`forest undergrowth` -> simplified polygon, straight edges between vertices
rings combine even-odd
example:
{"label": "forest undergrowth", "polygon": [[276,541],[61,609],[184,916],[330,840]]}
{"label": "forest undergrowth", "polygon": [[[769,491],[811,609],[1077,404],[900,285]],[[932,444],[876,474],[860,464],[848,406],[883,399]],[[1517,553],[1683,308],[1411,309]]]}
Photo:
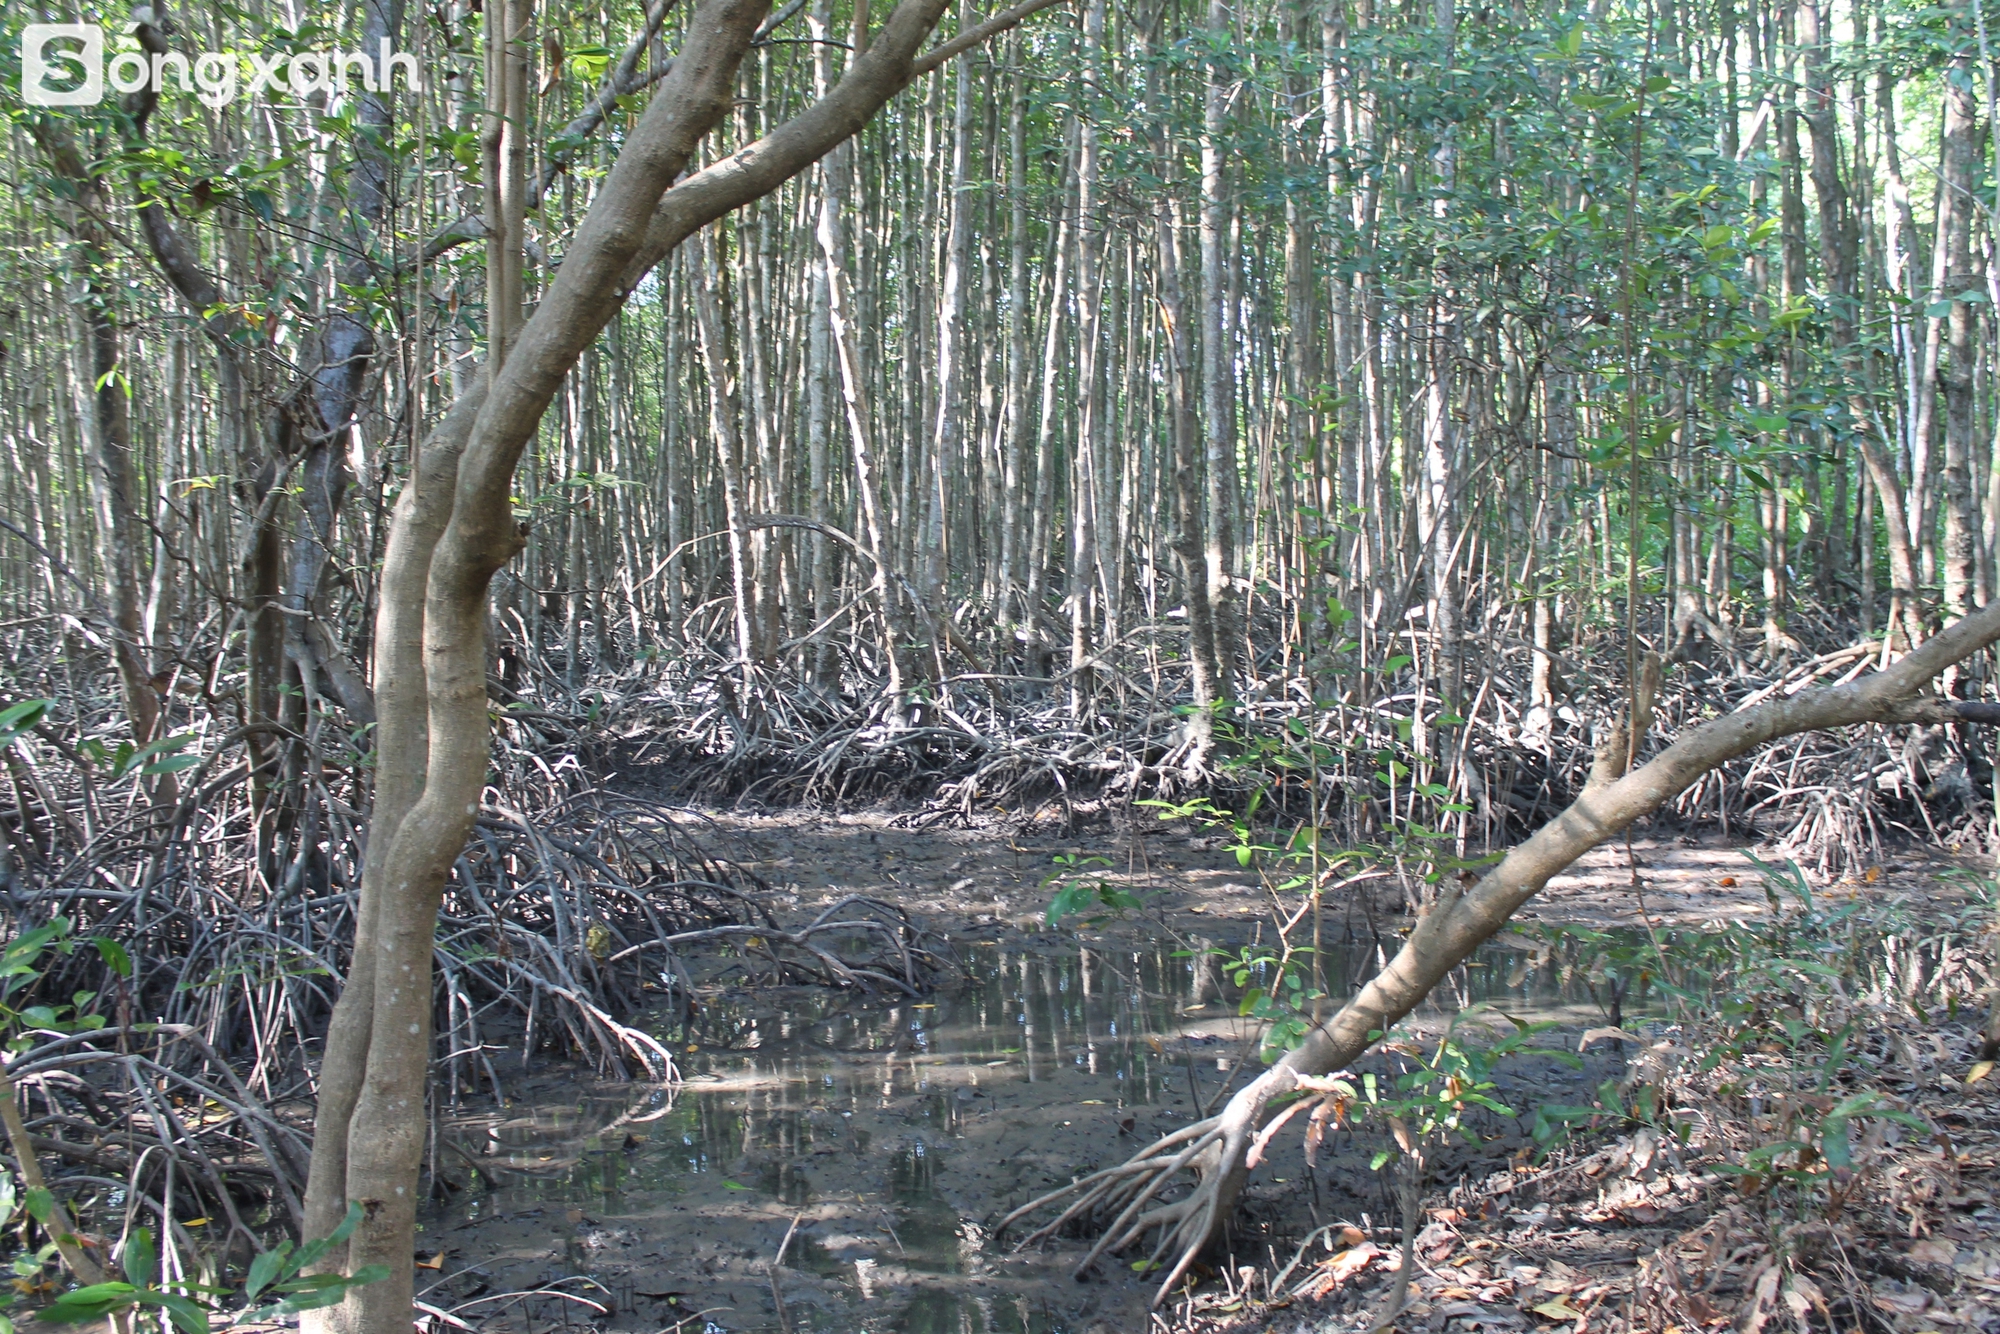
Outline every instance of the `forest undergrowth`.
{"label": "forest undergrowth", "polygon": [[[594,761],[602,770],[689,800],[772,805],[902,803],[936,817],[1059,811],[1063,820],[1144,799],[1214,792],[1241,807],[1256,792],[1268,818],[1311,818],[1341,840],[1362,845],[1420,827],[1478,854],[1507,844],[1559,812],[1586,781],[1596,744],[1623,701],[1624,638],[1614,626],[1595,627],[1562,652],[1551,703],[1533,704],[1536,650],[1518,635],[1519,606],[1490,614],[1482,678],[1461,683],[1464,716],[1441,698],[1425,664],[1393,646],[1370,664],[1351,636],[1309,655],[1276,649],[1255,660],[1250,688],[1213,710],[1221,745],[1214,755],[1195,755],[1185,666],[1160,648],[1183,630],[1169,623],[1135,628],[1139,648],[1099,670],[1080,710],[1064,677],[1036,679],[1006,671],[1005,644],[968,645],[976,627],[950,637],[971,655],[940,661],[934,684],[901,700],[866,691],[840,693],[798,678],[746,669],[692,642],[680,656],[653,655],[594,683],[577,709],[592,713]],[[1708,774],[1673,802],[1672,821],[1777,840],[1823,874],[1865,865],[1905,838],[1983,846],[1993,777],[1988,745],[1972,730],[1864,728],[1806,735]],[[1688,650],[1668,674],[1655,708],[1660,735],[1770,699],[1852,680],[1882,661],[1882,641],[1839,639],[1829,631],[1829,649],[1770,657]],[[1275,623],[1261,642],[1290,645]]]}
{"label": "forest undergrowth", "polygon": [[[2000,1321],[2000,1125],[1990,1064],[1977,1061],[1979,1012],[1995,971],[1989,936],[1998,894],[1992,879],[1969,877],[1964,891],[1882,896],[1863,877],[1816,893],[1797,864],[1764,867],[1772,912],[1761,920],[1604,932],[1554,925],[1514,937],[1518,972],[1583,977],[1609,1019],[1614,991],[1625,1000],[1625,1024],[1555,1032],[1493,1009],[1391,1033],[1381,1052],[1299,1100],[1308,1156],[1330,1165],[1312,1230],[1292,1252],[1224,1274],[1174,1303],[1176,1322],[1192,1328],[1648,1331],[1993,1329]],[[1611,1045],[1622,1059],[1594,1089],[1549,1075],[1552,1062],[1582,1069],[1575,1049]],[[1585,1096],[1571,1103],[1548,1095],[1566,1083]],[[1247,1212],[1275,1213],[1268,1191]]]}
{"label": "forest undergrowth", "polygon": [[[1115,917],[1137,896],[1093,872],[1093,830],[1158,815],[1212,823],[1272,896],[1251,942],[1227,941],[1270,1064],[1187,1133],[1201,1151],[1046,1182],[1107,1264],[1138,1264],[1186,1318],[1346,1298],[1400,1254],[1394,1290],[1442,1322],[1528,1327],[1960,1334],[1993,1274],[1944,1244],[1986,1201],[1992,1079],[1973,1084],[1961,1050],[1992,943],[1952,906],[1869,896],[1867,874],[1910,841],[2000,862],[2000,802],[1987,733],[2000,624],[2000,170],[1993,16],[1981,3],[1288,4],[792,0],[171,5],[155,0],[55,32],[60,3],[0,14],[8,245],[0,248],[0,890],[15,942],[0,972],[19,1298],[84,1315],[307,1317],[311,1334],[405,1334],[418,1195],[439,1189],[409,1108],[519,1091],[513,1053],[668,1084],[716,977],[910,999],[958,977],[949,922],[923,921],[893,875],[810,906],[735,845],[715,807],[892,807],[910,825],[1063,830],[1055,909]],[[1471,1046],[1425,1034],[1343,1073],[1380,1036],[1316,972],[1328,897],[1394,884],[1369,929],[1405,947],[1354,995],[1402,1016],[1558,873],[1641,818],[1659,834],[1759,842],[1791,862],[1767,923],[1591,946],[1603,1021],[1642,1063],[1540,1136],[1507,1120]],[[1177,1287],[1276,1134],[1340,1138],[1363,1102],[1400,1222],[1315,1223],[1334,1251]],[[1477,1126],[1521,1141],[1499,1188],[1443,1202],[1446,1135]],[[1646,1266],[1572,1283],[1543,1237],[1646,1235]]]}
{"label": "forest undergrowth", "polygon": [[[141,748],[124,739],[119,703],[54,644],[25,655],[16,641],[0,714],[0,753],[9,781],[0,885],[15,942],[0,967],[12,1059],[5,1075],[26,1099],[15,1142],[60,1164],[51,1181],[89,1256],[124,1250],[137,1227],[159,1236],[168,1279],[213,1283],[299,1230],[319,1046],[352,948],[371,765],[365,731],[305,730],[232,726],[230,700],[183,680],[162,681],[163,737]],[[610,1077],[674,1083],[680,1077],[656,1016],[692,1016],[697,988],[720,965],[762,982],[815,984],[912,997],[957,972],[949,943],[890,900],[859,895],[798,915],[698,811],[649,789],[618,790],[582,768],[602,705],[579,692],[563,706],[506,711],[474,837],[451,878],[435,954],[435,1080],[440,1098],[510,1096],[510,1063],[547,1050]],[[54,1242],[16,1257],[14,1296],[32,1303],[60,1291]],[[38,1181],[10,1182],[0,1209],[59,1233]]]}
{"label": "forest undergrowth", "polygon": [[[1288,1307],[1377,1319],[1385,1281],[1433,1327],[1694,1330],[1729,1323],[1909,1332],[1913,1316],[1983,1328],[2000,1260],[1978,1245],[2000,1131],[1963,1078],[1991,965],[1992,903],[1892,902],[1815,900],[1810,877],[1851,881],[1911,838],[1987,853],[1991,772],[1976,737],[1936,729],[1871,727],[1802,738],[1708,774],[1662,820],[1786,848],[1768,924],[1622,939],[1558,929],[1524,953],[1522,966],[1579,972],[1606,1010],[1596,1041],[1637,1044],[1628,1071],[1582,1104],[1513,1105],[1487,1081],[1497,1057],[1464,1034],[1390,1042],[1378,1071],[1330,1077],[1307,1119],[1284,1116],[1357,1201],[1393,1182],[1377,1225],[1322,1223],[1289,1262],[1222,1270],[1169,1308],[1192,1327]],[[1543,822],[1580,788],[1615,692],[1580,689],[1540,717],[1524,706],[1527,654],[1496,653],[1471,724],[1442,709],[1408,661],[1390,660],[1330,701],[1303,664],[1272,663],[1252,699],[1218,716],[1214,764],[1193,767],[1175,680],[1142,659],[1101,678],[1088,725],[1075,724],[1061,687],[967,671],[896,707],[743,672],[692,649],[561,690],[559,669],[540,662],[533,706],[498,707],[493,770],[475,837],[451,879],[437,950],[435,1079],[439,1098],[508,1097],[505,1050],[553,1050],[616,1077],[676,1078],[658,1014],[691,1021],[703,983],[723,964],[746,977],[915,995],[955,975],[948,939],[890,899],[856,896],[804,915],[688,803],[894,805],[905,822],[1054,822],[1074,834],[1111,815],[1205,817],[1254,860],[1292,863],[1339,843],[1332,867],[1394,869],[1408,912],[1423,913],[1442,882]],[[21,1133],[61,1165],[52,1181],[90,1246],[120,1250],[149,1222],[182,1277],[214,1282],[298,1226],[313,1051],[346,961],[369,761],[365,731],[259,735],[231,724],[227,698],[170,681],[164,741],[119,747],[116,696],[75,680],[76,658],[15,643],[1,746],[11,785],[7,906],[19,927],[53,933],[16,970],[14,1082],[28,1097]],[[1881,650],[1867,643],[1767,665],[1676,663],[1656,710],[1665,735],[1717,712],[1865,671]],[[1279,1046],[1305,1004],[1275,982],[1247,1005]],[[1653,1243],[1605,1268],[1577,1263],[1609,1228]],[[47,1246],[16,1261],[21,1297],[53,1294]],[[1572,647],[1568,677],[1588,681],[1589,644]],[[1397,1281],[1406,1236],[1414,1273]]]}

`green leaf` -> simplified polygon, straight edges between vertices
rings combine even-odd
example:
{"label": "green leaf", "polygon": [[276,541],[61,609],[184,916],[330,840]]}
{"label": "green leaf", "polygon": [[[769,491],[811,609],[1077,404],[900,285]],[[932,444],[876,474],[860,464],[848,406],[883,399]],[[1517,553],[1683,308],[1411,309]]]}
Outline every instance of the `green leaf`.
{"label": "green leaf", "polygon": [[123,945],[117,941],[103,937],[93,938],[93,943],[105,964],[120,977],[129,979],[133,974],[133,965],[129,954]]}
{"label": "green leaf", "polygon": [[18,736],[32,729],[43,718],[54,701],[46,699],[30,699],[0,709],[0,747],[9,744]]}
{"label": "green leaf", "polygon": [[343,1243],[352,1235],[362,1216],[362,1209],[359,1201],[350,1201],[347,1212],[339,1226],[326,1238],[306,1242],[299,1247],[295,1260],[287,1274],[294,1273],[308,1268],[330,1249]]}
{"label": "green leaf", "polygon": [[210,1325],[207,1312],[198,1304],[187,1298],[154,1290],[138,1293],[135,1300],[139,1303],[166,1309],[174,1325],[184,1334],[209,1334]]}
{"label": "green leaf", "polygon": [[387,1267],[382,1265],[367,1266],[348,1277],[328,1275],[334,1281],[310,1290],[289,1295],[272,1308],[272,1313],[281,1316],[331,1306],[344,1299],[349,1289],[385,1279],[390,1275]]}
{"label": "green leaf", "polygon": [[32,1217],[38,1222],[45,1225],[51,1224],[55,1216],[55,1203],[53,1195],[48,1189],[41,1187],[30,1188],[25,1194],[24,1206]]}
{"label": "green leaf", "polygon": [[61,1295],[37,1315],[40,1320],[50,1324],[71,1323],[100,1319],[111,1312],[131,1306],[139,1290],[127,1282],[106,1282],[76,1289]]}
{"label": "green leaf", "polygon": [[1093,905],[1094,896],[1089,886],[1080,882],[1072,881],[1064,884],[1053,897],[1045,916],[1051,926],[1058,925],[1063,918],[1086,910]]}
{"label": "green leaf", "polygon": [[151,1229],[144,1227],[135,1228],[125,1245],[122,1258],[122,1266],[127,1279],[141,1288],[152,1287],[158,1275],[158,1257]]}
{"label": "green leaf", "polygon": [[294,1271],[286,1267],[293,1247],[289,1241],[282,1241],[277,1247],[256,1256],[251,1264],[246,1282],[245,1301],[252,1301],[274,1282]]}

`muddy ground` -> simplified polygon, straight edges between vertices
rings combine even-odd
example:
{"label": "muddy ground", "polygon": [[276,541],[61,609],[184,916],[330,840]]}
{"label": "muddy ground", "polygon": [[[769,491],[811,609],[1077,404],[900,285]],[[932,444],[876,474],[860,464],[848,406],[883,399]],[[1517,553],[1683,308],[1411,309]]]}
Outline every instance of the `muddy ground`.
{"label": "muddy ground", "polygon": [[[442,1114],[436,1170],[454,1189],[425,1222],[422,1281],[437,1324],[528,1334],[552,1329],[1080,1333],[1186,1327],[1366,1329],[1384,1302],[1400,1259],[1397,1196],[1387,1174],[1369,1171],[1370,1144],[1336,1133],[1308,1171],[1297,1134],[1282,1136],[1246,1194],[1232,1253],[1197,1289],[1149,1315],[1153,1284],[1117,1257],[1074,1279],[1075,1239],[1021,1252],[992,1232],[1006,1210],[1187,1122],[1261,1064],[1229,983],[1175,952],[1269,938],[1270,894],[1219,840],[1160,823],[1076,835],[1012,822],[971,829],[916,827],[906,816],[704,815],[710,840],[778,888],[790,913],[860,891],[896,901],[948,934],[965,964],[966,980],[917,1002],[715,982],[694,1025],[675,1035],[686,1083],[677,1088],[605,1084],[550,1058],[508,1069],[510,1106],[467,1102]],[[1589,1330],[1626,1302],[1644,1256],[1713,1271],[1745,1247],[1725,1190],[1657,1144],[1587,1141],[1537,1164],[1518,1122],[1495,1118],[1479,1147],[1444,1156],[1431,1170],[1406,1328]],[[2000,1120],[1991,1082],[1958,1090],[1965,1164],[1922,1234],[1904,1240],[1911,1293],[1863,1334],[1996,1334],[2000,1221],[1989,1192]],[[1740,845],[1670,838],[1634,843],[1645,910],[1657,927],[1755,917],[1774,908]],[[1560,1025],[1545,1041],[1569,1050],[1606,1016],[1584,987],[1507,983],[1504,956],[1464,972],[1415,1022],[1436,1031],[1468,999]],[[1641,898],[1623,845],[1598,852],[1551,885],[1523,919],[1639,929]],[[1083,931],[1049,929],[1047,877],[1058,854],[1109,857],[1105,877],[1145,898],[1143,913]],[[1407,889],[1388,878],[1361,883],[1327,905],[1326,936],[1352,938],[1334,992],[1395,943]],[[1517,1108],[1576,1101],[1625,1070],[1626,1053],[1600,1041],[1579,1071],[1540,1057],[1508,1063],[1497,1096]],[[1952,900],[1963,891],[1936,876],[1949,862],[1916,849],[1825,892]],[[1963,1070],[1964,1024],[1941,1035],[1932,1082]],[[1963,1274],[1942,1297],[1938,1273]]]}

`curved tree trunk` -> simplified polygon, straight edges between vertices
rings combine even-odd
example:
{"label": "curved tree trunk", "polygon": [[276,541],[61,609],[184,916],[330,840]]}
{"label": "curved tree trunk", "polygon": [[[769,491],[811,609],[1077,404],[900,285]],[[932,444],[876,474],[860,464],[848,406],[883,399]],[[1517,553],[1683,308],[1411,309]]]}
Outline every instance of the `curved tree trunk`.
{"label": "curved tree trunk", "polygon": [[[1843,686],[1800,692],[1697,726],[1644,765],[1613,781],[1593,781],[1566,810],[1513,850],[1473,887],[1449,893],[1417,924],[1397,956],[1302,1044],[1236,1094],[1216,1117],[1170,1134],[1120,1165],[1103,1170],[1019,1208],[1002,1221],[1001,1229],[1054,1202],[1072,1201],[1040,1237],[1072,1219],[1113,1216],[1084,1265],[1157,1229],[1156,1257],[1177,1253],[1154,1301],[1165,1298],[1202,1249],[1220,1234],[1248,1177],[1250,1148],[1279,1101],[1309,1079],[1340,1069],[1362,1055],[1375,1039],[1411,1011],[1447,973],[1503,927],[1549,880],[1587,852],[1656,810],[1713,768],[1778,738],[1813,730],[1871,722],[1945,722],[1962,716],[1951,703],[1920,695],[1927,683],[1947,668],[2000,639],[2000,601],[1955,623],[1887,670]],[[1183,1200],[1147,1209],[1147,1204],[1185,1168],[1198,1177],[1198,1187]],[[1622,749],[1622,725],[1609,743]]]}
{"label": "curved tree trunk", "polygon": [[[430,1043],[434,933],[444,886],[477,818],[488,765],[487,592],[491,578],[524,544],[511,504],[515,467],[565,378],[646,273],[696,230],[778,187],[852,135],[910,79],[1054,1],[1030,0],[916,59],[946,0],[902,0],[840,82],[811,107],[763,139],[674,184],[735,96],[737,70],[769,8],[768,0],[702,0],[668,76],[634,128],[530,319],[513,328],[520,290],[510,261],[519,180],[503,186],[490,233],[500,238],[488,306],[496,314],[486,371],[427,439],[392,525],[378,616],[378,790],[361,890],[355,960],[329,1035],[306,1210],[306,1234],[325,1237],[351,1201],[362,1205],[362,1220],[347,1245],[323,1257],[326,1269],[385,1265],[391,1278],[351,1290],[342,1304],[309,1315],[308,1330],[408,1334],[412,1312],[414,1231]],[[510,15],[525,17],[525,0],[509,0]]]}

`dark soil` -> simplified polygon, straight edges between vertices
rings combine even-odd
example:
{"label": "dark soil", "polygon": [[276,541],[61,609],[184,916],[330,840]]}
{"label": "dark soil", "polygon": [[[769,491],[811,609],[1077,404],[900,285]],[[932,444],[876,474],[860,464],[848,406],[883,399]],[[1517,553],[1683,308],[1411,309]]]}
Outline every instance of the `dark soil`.
{"label": "dark soil", "polygon": [[[1214,1256],[1199,1285],[1149,1317],[1153,1286],[1118,1257],[1075,1280],[1076,1240],[1025,1254],[992,1237],[993,1220],[1028,1197],[1116,1159],[1189,1118],[1257,1063],[1254,1031],[1174,951],[1197,940],[1227,947],[1269,935],[1271,895],[1219,840],[1152,823],[1090,836],[1015,821],[972,829],[918,827],[908,816],[791,813],[708,817],[797,915],[853,891],[893,900],[949,934],[973,977],[954,993],[913,1002],[744,985],[719,971],[686,1038],[681,1089],[599,1084],[548,1056],[511,1079],[512,1107],[465,1104],[442,1117],[438,1171],[449,1193],[422,1233],[437,1266],[426,1301],[481,1329],[870,1331],[1137,1331],[1154,1326],[1363,1331],[1381,1315],[1401,1253],[1397,1194],[1367,1135],[1336,1131],[1308,1170],[1298,1135],[1283,1135],[1249,1187],[1228,1256]],[[1808,1324],[1873,1334],[2000,1332],[1999,1077],[1964,1085],[1971,1015],[1919,1035],[1902,1094],[1950,1129],[1949,1163],[1896,1237],[1854,1227],[1821,1244],[1758,1206],[1648,1132],[1588,1134],[1538,1162],[1521,1120],[1494,1118],[1430,1166],[1404,1329],[1631,1329],[1680,1334],[1734,1323],[1749,1334],[1803,1300]],[[1645,912],[1656,927],[1755,917],[1774,907],[1740,847],[1672,838],[1634,842]],[[1643,928],[1624,846],[1598,852],[1552,884],[1522,919]],[[1045,880],[1058,854],[1108,856],[1105,878],[1143,894],[1145,913],[1078,933],[1049,929]],[[1544,1058],[1508,1063],[1496,1095],[1516,1108],[1581,1101],[1644,1054],[1598,1041],[1580,1072]],[[1326,909],[1328,938],[1349,937],[1360,959],[1394,945],[1407,890],[1390,877],[1357,886]],[[1935,878],[1948,862],[1916,853],[1820,892],[1956,903],[1963,891]],[[1851,1291],[1771,1285],[1772,1257],[1816,1244],[1840,1248]],[[1558,1025],[1543,1041],[1570,1050],[1606,1017],[1584,994],[1510,1002]],[[1416,1015],[1418,1032],[1442,1028],[1446,1009]]]}

